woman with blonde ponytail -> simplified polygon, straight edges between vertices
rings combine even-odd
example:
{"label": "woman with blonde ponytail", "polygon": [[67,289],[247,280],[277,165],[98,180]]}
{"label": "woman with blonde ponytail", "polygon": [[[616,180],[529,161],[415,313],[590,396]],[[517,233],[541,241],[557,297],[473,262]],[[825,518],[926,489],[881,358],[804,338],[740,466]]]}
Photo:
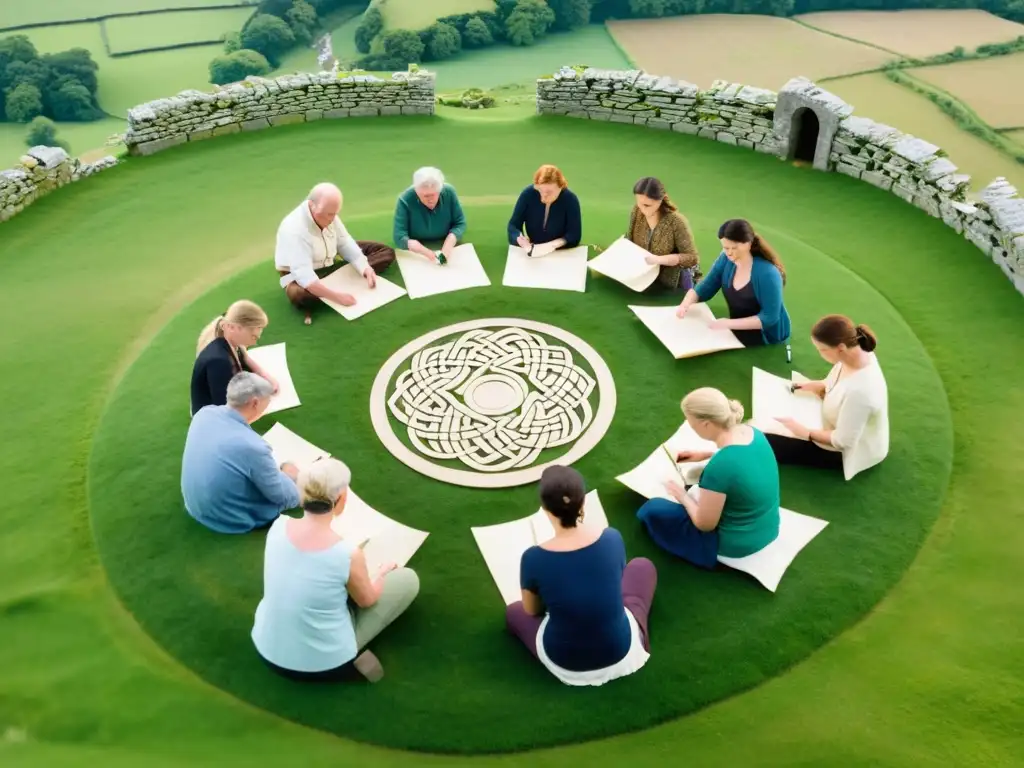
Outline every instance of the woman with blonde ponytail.
{"label": "woman with blonde ponytail", "polygon": [[698,484],[688,491],[680,484],[670,481],[665,488],[676,501],[656,498],[644,503],[637,515],[657,545],[675,555],[706,569],[714,569],[718,556],[745,557],[762,549],[778,537],[780,522],[780,497],[778,465],[765,435],[753,426],[742,423],[744,412],[742,404],[729,398],[717,389],[706,387],[691,391],[682,401],[681,406],[687,423],[700,438],[716,443],[715,452],[684,451],[676,457],[676,461],[695,462],[707,461]]}
{"label": "woman with blonde ponytail", "polygon": [[660,266],[656,283],[673,290],[690,290],[694,281],[694,273],[698,271],[699,257],[688,221],[670,199],[662,182],[654,177],[643,177],[633,187],[635,204],[631,213],[627,238],[650,253],[646,258],[647,263]]}
{"label": "woman with blonde ponytail", "polygon": [[191,383],[191,411],[193,415],[201,408],[210,405],[225,405],[227,386],[233,376],[241,372],[252,372],[269,381],[275,393],[279,390],[277,381],[245,354],[246,348],[257,343],[268,323],[267,314],[256,304],[247,300],[241,300],[233,303],[224,314],[217,317],[206,326],[199,336]]}

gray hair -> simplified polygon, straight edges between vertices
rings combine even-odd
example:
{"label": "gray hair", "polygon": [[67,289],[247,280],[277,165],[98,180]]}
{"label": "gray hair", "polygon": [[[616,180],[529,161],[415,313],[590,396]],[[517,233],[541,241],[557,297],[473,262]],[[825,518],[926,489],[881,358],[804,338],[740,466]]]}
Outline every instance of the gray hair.
{"label": "gray hair", "polygon": [[255,398],[270,398],[273,394],[273,388],[269,381],[256,374],[249,372],[242,372],[235,375],[229,382],[227,388],[227,403],[230,407],[238,409],[245,406]]}
{"label": "gray hair", "polygon": [[443,173],[438,168],[430,167],[424,167],[417,170],[413,175],[413,187],[417,189],[427,188],[432,189],[441,189],[445,183],[445,178]]}
{"label": "gray hair", "polygon": [[341,494],[349,487],[351,480],[351,471],[343,462],[334,458],[325,458],[317,461],[300,472],[297,481],[301,499],[300,503],[303,509],[314,514],[322,514],[332,510]]}
{"label": "gray hair", "polygon": [[319,206],[325,197],[336,197],[339,201],[343,198],[339,187],[334,184],[327,182],[322,182],[314,186],[307,196],[308,200]]}

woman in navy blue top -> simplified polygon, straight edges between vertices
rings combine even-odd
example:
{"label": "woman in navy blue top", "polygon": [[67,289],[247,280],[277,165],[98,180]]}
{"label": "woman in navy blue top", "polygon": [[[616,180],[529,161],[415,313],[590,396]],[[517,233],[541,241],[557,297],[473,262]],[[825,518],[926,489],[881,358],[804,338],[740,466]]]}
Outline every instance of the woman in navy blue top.
{"label": "woman in navy blue top", "polygon": [[508,241],[510,245],[517,245],[536,257],[564,247],[572,248],[577,246],[581,239],[581,212],[578,198],[567,186],[566,178],[557,167],[552,165],[543,165],[535,172],[533,183],[521,192],[508,225]]}
{"label": "woman in navy blue top", "polygon": [[554,530],[554,537],[529,548],[522,555],[520,573],[523,600],[508,606],[506,613],[507,626],[557,678],[569,685],[598,685],[639,670],[649,658],[647,620],[656,585],[656,569],[651,561],[638,557],[627,564],[623,539],[617,530],[584,521],[585,488],[582,476],[571,467],[551,466],[543,472],[540,483],[541,504]]}

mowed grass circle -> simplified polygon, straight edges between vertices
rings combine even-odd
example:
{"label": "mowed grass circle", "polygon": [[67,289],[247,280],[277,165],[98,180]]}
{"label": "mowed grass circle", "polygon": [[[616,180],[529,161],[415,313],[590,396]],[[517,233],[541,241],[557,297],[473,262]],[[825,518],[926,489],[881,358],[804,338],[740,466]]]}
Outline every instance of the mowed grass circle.
{"label": "mowed grass circle", "polygon": [[[794,170],[770,158],[688,138],[561,120],[480,126],[442,121],[383,120],[285,129],[192,147],[126,167],[116,183],[133,173],[162,193],[124,203],[161,230],[175,231],[183,247],[210,248],[210,259],[231,259],[222,244],[262,250],[263,262],[203,295],[165,326],[120,381],[96,433],[89,469],[90,513],[98,547],[114,587],[135,618],[163,647],[207,680],[247,701],[301,723],[363,741],[430,752],[495,752],[578,741],[644,728],[752,687],[791,666],[865,614],[903,574],[939,511],[950,473],[953,434],[943,386],[924,348],[886,298],[830,256],[831,248],[863,255],[865,270],[929,236],[947,250],[970,248],[909,206],[836,176]],[[586,294],[503,288],[504,226],[513,197],[541,161],[561,164],[584,205],[585,242],[607,244],[624,230],[636,176],[658,173],[691,220],[707,268],[717,251],[715,233],[723,218],[746,215],[778,247],[791,274],[786,295],[794,323],[794,368],[814,377],[827,370],[805,337],[812,322],[827,311],[844,312],[876,329],[891,395],[892,451],[885,464],[847,484],[833,474],[784,467],[782,504],[832,523],[799,557],[774,596],[736,571],[702,572],[653,548],[633,516],[641,500],[613,479],[640,461],[680,424],[679,398],[694,386],[715,385],[749,405],[751,365],[787,374],[782,348],[738,351],[676,362],[628,310],[627,303],[669,303],[673,297],[642,298],[615,283],[591,277]],[[448,486],[417,474],[389,455],[369,426],[369,391],[380,364],[407,341],[442,325],[500,315],[554,324],[586,340],[602,355],[614,374],[620,402],[612,426],[600,444],[576,465],[599,492],[612,524],[623,532],[630,556],[650,556],[659,567],[659,586],[651,619],[653,658],[639,674],[598,689],[577,690],[559,684],[503,630],[503,604],[468,529],[529,514],[538,507],[535,486],[489,491]],[[275,677],[257,660],[249,638],[253,612],[261,596],[263,533],[233,538],[208,532],[186,516],[178,487],[181,450],[187,426],[187,385],[196,337],[203,324],[240,296],[260,302],[272,316],[262,344],[285,341],[302,407],[261,419],[259,432],[279,421],[352,466],[354,488],[371,505],[432,535],[410,564],[422,575],[422,593],[409,612],[374,643],[388,674],[377,686],[303,686]],[[438,164],[459,187],[491,286],[418,300],[401,299],[352,323],[325,309],[308,329],[285,302],[270,261],[275,223],[317,179],[336,178],[347,192],[351,231],[361,239],[388,239],[392,197],[420,164]],[[91,243],[97,254],[124,241],[112,230],[110,243]],[[400,283],[397,266],[386,276]]]}

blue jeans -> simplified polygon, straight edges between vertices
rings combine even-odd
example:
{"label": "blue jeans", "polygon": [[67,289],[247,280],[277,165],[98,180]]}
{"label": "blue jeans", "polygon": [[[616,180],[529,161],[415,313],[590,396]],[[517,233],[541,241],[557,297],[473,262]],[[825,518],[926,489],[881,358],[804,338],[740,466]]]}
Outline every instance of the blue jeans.
{"label": "blue jeans", "polygon": [[643,524],[654,542],[661,548],[702,568],[712,569],[716,566],[718,551],[718,530],[706,532],[696,528],[682,504],[665,499],[657,498],[648,501],[638,510],[637,517]]}

